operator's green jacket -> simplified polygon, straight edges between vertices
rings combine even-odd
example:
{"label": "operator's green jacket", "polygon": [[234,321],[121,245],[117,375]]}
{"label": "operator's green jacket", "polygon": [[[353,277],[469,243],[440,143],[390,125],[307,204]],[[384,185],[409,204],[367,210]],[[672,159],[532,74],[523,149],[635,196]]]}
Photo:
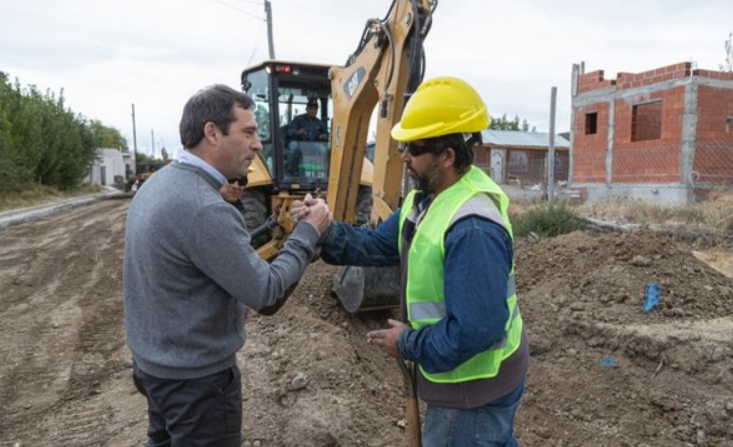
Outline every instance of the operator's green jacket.
{"label": "operator's green jacket", "polygon": [[[472,167],[456,183],[436,196],[426,215],[416,230],[409,247],[405,289],[408,317],[414,329],[434,324],[447,315],[444,294],[444,237],[452,223],[468,215],[477,215],[495,222],[505,228],[513,240],[511,226],[507,213],[509,198],[480,168]],[[458,383],[495,377],[503,361],[516,352],[522,341],[523,323],[517,303],[513,262],[507,283],[506,300],[509,311],[509,317],[504,326],[504,337],[489,349],[474,356],[453,370],[439,373],[429,373],[421,367],[421,372],[425,378],[434,383]],[[416,192],[412,191],[405,200],[400,214],[399,248],[404,259],[402,231],[405,222],[413,211]],[[465,206],[468,201],[480,197],[487,197],[492,200],[473,201],[470,207]]]}

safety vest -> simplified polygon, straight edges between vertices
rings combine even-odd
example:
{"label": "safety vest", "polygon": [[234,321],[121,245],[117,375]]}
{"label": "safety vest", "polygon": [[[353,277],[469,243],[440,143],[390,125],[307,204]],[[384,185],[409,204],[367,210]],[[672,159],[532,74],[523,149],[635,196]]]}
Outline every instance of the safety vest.
{"label": "safety vest", "polygon": [[[507,212],[509,201],[505,193],[480,169],[472,167],[458,182],[436,196],[422,220],[417,227],[408,252],[405,290],[408,318],[414,329],[434,324],[446,316],[444,289],[444,262],[445,256],[444,237],[452,223],[464,215],[478,215],[491,219],[504,227],[514,240]],[[456,383],[493,377],[497,375],[502,361],[516,351],[520,345],[523,324],[517,303],[513,261],[508,278],[506,300],[509,311],[509,317],[504,326],[504,337],[487,350],[474,356],[451,371],[436,373],[428,373],[420,366],[422,373],[428,380],[438,383]],[[404,223],[413,210],[416,191],[412,191],[405,200],[400,214],[399,248],[402,253],[402,231]],[[468,213],[462,209],[471,198],[481,197],[483,193],[491,204],[482,211],[473,206]]]}

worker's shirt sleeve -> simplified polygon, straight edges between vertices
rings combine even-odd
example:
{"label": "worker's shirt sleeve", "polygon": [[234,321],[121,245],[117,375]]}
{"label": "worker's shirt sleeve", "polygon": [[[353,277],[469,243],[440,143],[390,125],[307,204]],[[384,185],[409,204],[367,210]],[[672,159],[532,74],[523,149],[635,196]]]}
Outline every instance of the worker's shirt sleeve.
{"label": "worker's shirt sleeve", "polygon": [[354,226],[339,222],[333,222],[322,240],[322,246],[321,258],[329,264],[342,265],[373,266],[390,266],[399,264],[398,238],[399,230],[399,209],[375,229]]}
{"label": "worker's shirt sleeve", "polygon": [[293,137],[296,135],[298,128],[303,126],[301,116],[297,116],[288,124],[286,132],[289,137]]}
{"label": "worker's shirt sleeve", "polygon": [[320,136],[322,134],[329,134],[328,129],[324,122],[322,120],[318,119],[318,136]]}
{"label": "worker's shirt sleeve", "polygon": [[427,372],[434,373],[452,370],[475,355],[489,348],[504,337],[504,327],[509,315],[508,305],[506,301],[508,276],[512,266],[513,252],[512,240],[504,228],[497,224],[479,217],[471,216],[456,222],[445,237],[444,290],[446,309],[446,316],[434,325],[426,326],[418,330],[405,330],[398,340],[398,348],[402,357],[419,363]]}

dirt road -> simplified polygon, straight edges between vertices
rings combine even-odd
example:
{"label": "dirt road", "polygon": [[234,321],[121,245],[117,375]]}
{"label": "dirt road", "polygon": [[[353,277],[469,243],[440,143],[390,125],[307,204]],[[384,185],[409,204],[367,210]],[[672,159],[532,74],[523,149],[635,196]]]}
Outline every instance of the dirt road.
{"label": "dirt road", "polygon": [[[523,239],[517,242],[518,283],[521,307],[532,341],[532,359],[525,400],[519,412],[516,428],[522,446],[733,446],[733,280],[694,257],[692,242],[652,233],[591,235],[577,233],[533,243]],[[129,353],[124,344],[121,291],[122,240],[128,200],[107,200],[36,222],[0,230],[0,446],[140,446],[144,440],[146,406],[131,385]],[[394,362],[364,342],[366,331],[382,325],[388,313],[359,316],[347,315],[329,295],[332,267],[318,262],[312,266],[288,305],[275,317],[254,316],[248,324],[249,339],[238,360],[243,373],[245,434],[263,447],[406,446],[402,424],[401,379]],[[647,314],[642,311],[644,286],[654,280],[662,287],[661,303]]]}

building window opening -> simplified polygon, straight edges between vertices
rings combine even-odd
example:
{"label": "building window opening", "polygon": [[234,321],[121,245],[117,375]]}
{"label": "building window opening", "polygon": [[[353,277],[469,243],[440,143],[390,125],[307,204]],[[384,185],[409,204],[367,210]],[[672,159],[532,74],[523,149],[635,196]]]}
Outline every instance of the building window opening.
{"label": "building window opening", "polygon": [[729,133],[733,133],[733,116],[729,115],[726,119],[726,132]]}
{"label": "building window opening", "polygon": [[593,135],[597,133],[597,120],[598,116],[597,112],[586,113],[585,120],[585,135]]}
{"label": "building window opening", "polygon": [[632,141],[640,141],[661,139],[662,115],[662,101],[657,101],[649,103],[640,104],[633,106],[632,115],[632,128],[631,137]]}

